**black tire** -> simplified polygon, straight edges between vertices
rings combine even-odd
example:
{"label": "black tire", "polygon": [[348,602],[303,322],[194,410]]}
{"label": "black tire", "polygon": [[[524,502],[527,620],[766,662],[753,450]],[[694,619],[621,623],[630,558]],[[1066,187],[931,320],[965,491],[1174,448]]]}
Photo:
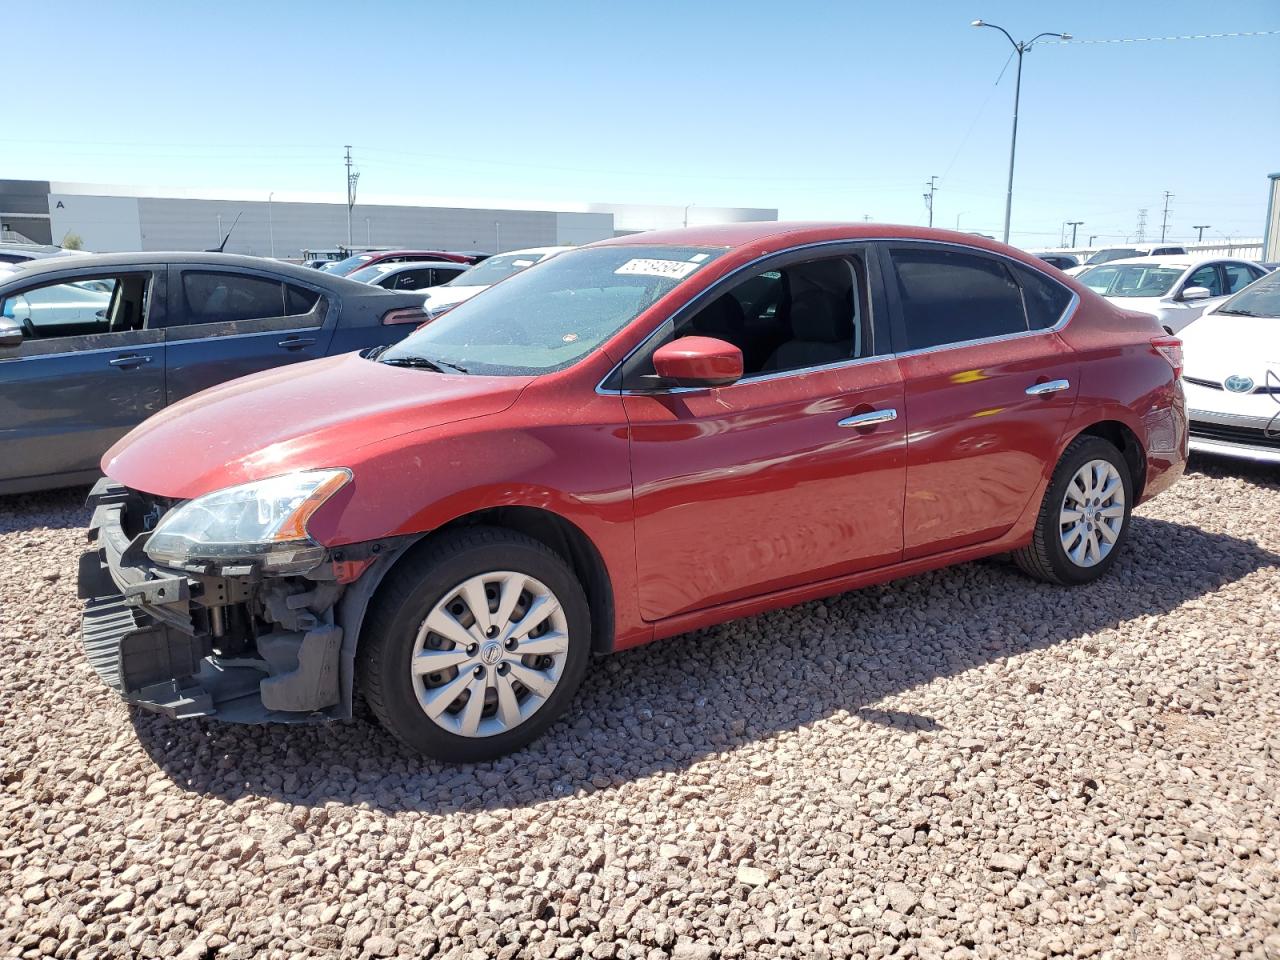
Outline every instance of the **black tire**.
{"label": "black tire", "polygon": [[[591,650],[591,620],[584,590],[565,560],[541,542],[513,531],[492,527],[467,527],[445,533],[428,541],[398,564],[378,590],[362,628],[357,660],[357,675],[362,694],[381,725],[409,747],[441,761],[465,763],[488,760],[519,749],[538,737],[564,712],[584,677]],[[409,668],[418,629],[437,603],[468,578],[496,571],[515,571],[537,579],[554,593],[567,620],[569,641],[564,667],[554,690],[531,716],[514,728],[486,737],[468,737],[445,730],[422,710]]]}
{"label": "black tire", "polygon": [[[1015,562],[1028,575],[1053,584],[1072,586],[1093,582],[1108,572],[1122,549],[1129,533],[1133,500],[1133,489],[1130,468],[1119,450],[1107,440],[1092,435],[1083,435],[1076,438],[1067,446],[1055,470],[1042,502],[1030,543],[1012,553]],[[1124,492],[1123,525],[1109,553],[1093,566],[1080,566],[1071,559],[1061,541],[1060,513],[1069,483],[1080,469],[1093,460],[1105,460],[1115,468],[1121,479]]]}

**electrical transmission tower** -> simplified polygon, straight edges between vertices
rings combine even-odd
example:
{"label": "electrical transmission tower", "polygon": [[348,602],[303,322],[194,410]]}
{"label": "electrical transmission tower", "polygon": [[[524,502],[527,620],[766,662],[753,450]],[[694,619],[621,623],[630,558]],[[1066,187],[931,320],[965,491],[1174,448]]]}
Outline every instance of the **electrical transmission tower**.
{"label": "electrical transmission tower", "polygon": [[1138,216],[1136,234],[1136,242],[1143,242],[1145,239],[1145,234],[1148,212],[1148,208],[1140,208],[1138,212]]}

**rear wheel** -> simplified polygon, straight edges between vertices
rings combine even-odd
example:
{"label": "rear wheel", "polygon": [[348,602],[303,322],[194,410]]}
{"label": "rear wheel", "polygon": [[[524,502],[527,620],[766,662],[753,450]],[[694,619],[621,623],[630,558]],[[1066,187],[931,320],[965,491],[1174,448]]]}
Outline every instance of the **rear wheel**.
{"label": "rear wheel", "polygon": [[363,694],[381,724],[412,748],[445,761],[468,762],[493,758],[524,746],[541,733],[565,710],[585,672],[590,650],[590,618],[584,591],[566,562],[543,544],[520,534],[495,528],[475,527],[446,533],[394,570],[378,595],[362,633],[359,674]]}
{"label": "rear wheel", "polygon": [[1030,544],[1014,552],[1014,559],[1026,573],[1043,580],[1064,585],[1079,585],[1098,579],[1111,568],[1128,534],[1133,492],[1129,468],[1120,451],[1103,438],[1085,435],[1074,439],[1065,451],[1047,488]]}

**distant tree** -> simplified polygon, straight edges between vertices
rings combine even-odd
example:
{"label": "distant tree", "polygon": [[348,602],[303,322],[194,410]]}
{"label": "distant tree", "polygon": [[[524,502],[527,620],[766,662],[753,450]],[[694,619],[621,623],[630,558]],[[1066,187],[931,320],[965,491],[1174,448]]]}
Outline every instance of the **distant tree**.
{"label": "distant tree", "polygon": [[69,232],[63,236],[60,246],[64,249],[71,250],[83,250],[83,239],[77,234]]}

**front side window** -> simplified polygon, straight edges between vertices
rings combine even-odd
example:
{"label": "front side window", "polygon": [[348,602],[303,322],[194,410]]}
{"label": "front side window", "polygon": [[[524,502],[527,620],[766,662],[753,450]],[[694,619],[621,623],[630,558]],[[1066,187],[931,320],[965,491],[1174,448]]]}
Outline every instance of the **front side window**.
{"label": "front side window", "polygon": [[1210,297],[1216,297],[1224,294],[1219,273],[1215,265],[1209,264],[1194,271],[1183,286],[1184,290],[1193,287],[1202,287],[1209,290]]}
{"label": "front side window", "polygon": [[628,244],[577,249],[553,258],[537,270],[522,272],[458,305],[378,356],[380,362],[446,369],[484,375],[537,375],[565,368],[588,355],[679,284],[724,254],[724,248]]}
{"label": "front side window", "polygon": [[1238,292],[1258,278],[1260,274],[1244,264],[1228,263],[1222,265],[1226,280],[1225,294],[1232,294]]}
{"label": "front side window", "polygon": [[126,331],[143,329],[146,319],[150,281],[149,274],[71,280],[30,288],[7,295],[0,304],[0,315],[20,324],[27,339],[44,339]]}
{"label": "front side window", "polygon": [[225,323],[283,317],[306,314],[315,306],[318,295],[311,291],[266,278],[223,272],[186,271],[182,276],[182,291],[185,301],[186,315],[188,323]]}
{"label": "front side window", "polygon": [[1021,289],[1007,266],[1001,260],[963,252],[913,248],[892,250],[891,259],[895,270],[908,351],[1023,332],[1029,328]]}
{"label": "front side window", "polygon": [[1183,268],[1140,264],[1116,264],[1095,267],[1077,277],[1087,287],[1105,297],[1121,298],[1140,297],[1149,298],[1162,297],[1169,293],[1183,272]]}

